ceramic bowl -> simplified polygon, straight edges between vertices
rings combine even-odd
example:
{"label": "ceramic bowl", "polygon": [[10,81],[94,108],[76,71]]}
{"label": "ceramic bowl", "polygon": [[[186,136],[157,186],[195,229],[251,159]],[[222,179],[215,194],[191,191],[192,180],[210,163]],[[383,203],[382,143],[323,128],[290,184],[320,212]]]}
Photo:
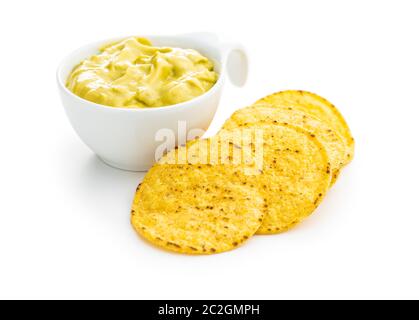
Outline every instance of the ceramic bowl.
{"label": "ceramic bowl", "polygon": [[98,53],[98,49],[104,44],[114,42],[127,37],[109,39],[89,44],[78,49],[65,58],[58,68],[57,73],[57,79],[60,96],[70,123],[83,142],[101,159],[106,163],[117,168],[133,171],[146,171],[154,164],[158,157],[157,152],[164,142],[165,133],[172,132],[175,137],[174,146],[189,139],[188,135],[193,129],[194,135],[202,135],[211,123],[218,107],[222,91],[227,75],[236,86],[244,86],[247,77],[248,63],[246,52],[241,45],[222,41],[216,34],[204,33],[189,34],[166,36],[145,36],[156,46],[166,46],[196,49],[215,63],[215,70],[219,74],[219,78],[215,85],[206,93],[189,101],[169,106],[154,108],[115,108],[94,103],[81,98],[74,94],[66,88],[66,80],[73,69],[78,63],[92,55]]}

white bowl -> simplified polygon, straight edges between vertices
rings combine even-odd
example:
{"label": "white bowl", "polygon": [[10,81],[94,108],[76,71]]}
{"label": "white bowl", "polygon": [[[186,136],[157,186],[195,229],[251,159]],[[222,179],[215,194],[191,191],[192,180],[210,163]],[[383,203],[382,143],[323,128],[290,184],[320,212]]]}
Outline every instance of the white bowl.
{"label": "white bowl", "polygon": [[[219,75],[217,83],[206,93],[189,101],[166,107],[136,109],[118,108],[101,105],[83,99],[74,94],[66,88],[66,81],[74,66],[84,59],[98,52],[101,45],[125,38],[110,39],[90,44],[82,47],[72,53],[62,62],[57,71],[57,78],[60,95],[67,115],[73,127],[83,142],[107,164],[121,169],[135,171],[146,171],[156,162],[156,150],[163,143],[155,136],[162,128],[178,134],[175,144],[186,141],[188,132],[192,129],[201,129],[201,135],[209,126],[216,112],[227,72],[231,81],[238,86],[243,86],[247,78],[248,63],[246,53],[241,45],[222,42],[215,34],[205,33],[190,34],[170,36],[147,36],[155,46],[168,46],[195,49],[215,62],[215,69]],[[181,127],[186,125],[186,131]]]}

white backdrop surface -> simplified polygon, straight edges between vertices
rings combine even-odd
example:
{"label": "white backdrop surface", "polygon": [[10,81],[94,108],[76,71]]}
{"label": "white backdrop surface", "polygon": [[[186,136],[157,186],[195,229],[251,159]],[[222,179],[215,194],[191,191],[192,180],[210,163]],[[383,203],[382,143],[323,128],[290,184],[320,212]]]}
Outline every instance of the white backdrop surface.
{"label": "white backdrop surface", "polygon": [[[0,180],[0,298],[94,298],[163,299],[234,298],[238,299],[347,298],[419,298],[419,238],[418,173],[419,59],[419,3],[415,1],[177,1],[45,1],[16,1],[3,2],[0,11],[0,27],[2,38],[0,45],[0,106],[1,171]],[[285,89],[305,89],[321,94],[337,105],[348,120],[356,140],[356,156],[315,214],[299,227],[282,235],[254,238],[246,246],[229,253],[205,257],[191,257],[166,253],[149,245],[137,237],[129,222],[131,200],[136,187],[144,174],[116,170],[100,162],[75,134],[66,118],[58,97],[55,80],[55,70],[60,60],[75,48],[89,42],[118,35],[190,32],[194,31],[217,32],[242,42],[248,49],[251,62],[249,81],[244,88],[226,87],[219,110],[208,134],[213,134],[235,109],[248,105],[266,94]]]}

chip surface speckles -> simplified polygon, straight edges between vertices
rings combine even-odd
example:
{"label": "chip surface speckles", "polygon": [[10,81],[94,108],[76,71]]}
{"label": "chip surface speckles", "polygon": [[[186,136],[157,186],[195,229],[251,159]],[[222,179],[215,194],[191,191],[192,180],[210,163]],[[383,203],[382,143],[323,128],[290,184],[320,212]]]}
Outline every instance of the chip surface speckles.
{"label": "chip surface speckles", "polygon": [[[322,144],[310,133],[300,128],[289,125],[262,125],[258,124],[244,129],[245,130],[263,130],[263,168],[260,174],[254,176],[252,181],[258,188],[266,201],[267,213],[257,234],[271,234],[283,232],[291,228],[308,216],[316,209],[327,192],[331,179],[331,173],[328,155]],[[218,135],[226,135],[225,131],[230,133],[235,131],[222,130]]]}
{"label": "chip surface speckles", "polygon": [[[146,239],[156,245],[171,251],[189,254],[212,254],[227,251],[237,247],[254,235],[263,221],[265,209],[265,201],[255,185],[252,185],[240,166],[228,164],[208,164],[192,161],[200,156],[204,158],[209,158],[208,146],[214,141],[209,139],[196,141],[169,153],[150,170],[136,193],[132,208],[131,222],[137,232]],[[188,163],[170,164],[171,160],[181,158],[182,151],[187,151]]]}
{"label": "chip surface speckles", "polygon": [[349,163],[353,158],[354,154],[354,140],[350,130],[344,118],[337,108],[334,105],[324,98],[316,94],[310,92],[299,90],[287,90],[267,96],[257,101],[254,105],[260,105],[258,104],[266,105],[268,104],[275,107],[293,107],[312,115],[320,120],[325,122],[345,139],[347,148],[346,153],[346,159],[345,164]]}
{"label": "chip surface speckles", "polygon": [[332,174],[332,185],[336,180],[340,171],[346,161],[346,147],[345,140],[329,126],[311,115],[292,107],[282,108],[268,106],[258,105],[244,108],[237,111],[227,120],[223,127],[226,130],[232,130],[236,128],[241,128],[253,125],[261,125],[265,124],[278,125],[290,125],[300,127],[315,135],[324,146],[330,159]]}

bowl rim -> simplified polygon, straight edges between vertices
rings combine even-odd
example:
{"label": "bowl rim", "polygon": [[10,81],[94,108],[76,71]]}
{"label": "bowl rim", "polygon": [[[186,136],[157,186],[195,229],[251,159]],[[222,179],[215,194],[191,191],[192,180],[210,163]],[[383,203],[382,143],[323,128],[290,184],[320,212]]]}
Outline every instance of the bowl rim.
{"label": "bowl rim", "polygon": [[[78,96],[66,87],[63,77],[61,77],[62,69],[68,65],[68,60],[78,52],[88,48],[94,47],[98,48],[103,45],[125,39],[134,36],[126,36],[114,37],[88,43],[79,47],[68,54],[61,60],[56,70],[56,79],[60,90],[61,90],[69,96],[80,102],[89,104],[95,108],[99,108],[103,110],[108,110],[111,112],[156,112],[164,110],[170,111],[174,111],[177,109],[184,109],[196,104],[198,104],[207,97],[211,95],[223,85],[225,72],[224,71],[225,58],[220,44],[218,45],[221,55],[221,59],[217,60],[211,57],[211,59],[219,64],[218,78],[215,84],[206,92],[190,100],[172,105],[156,107],[142,108],[135,108],[115,107],[101,104],[90,101]],[[141,35],[141,37],[150,38],[185,38],[189,34],[179,35]]]}

